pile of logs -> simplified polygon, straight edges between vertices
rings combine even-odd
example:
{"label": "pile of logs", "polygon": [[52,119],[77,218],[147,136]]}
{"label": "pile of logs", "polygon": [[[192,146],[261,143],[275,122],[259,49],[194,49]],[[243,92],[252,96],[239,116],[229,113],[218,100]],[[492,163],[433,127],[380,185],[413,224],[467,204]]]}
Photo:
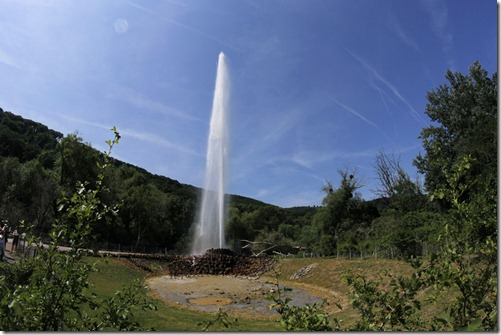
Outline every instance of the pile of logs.
{"label": "pile of logs", "polygon": [[258,276],[270,269],[276,261],[270,257],[252,257],[239,255],[227,249],[209,249],[204,254],[192,256],[174,255],[143,255],[139,258],[137,254],[127,257],[131,263],[149,272],[155,272],[155,268],[162,268],[164,272],[172,276],[207,275],[227,275],[250,276]]}
{"label": "pile of logs", "polygon": [[191,275],[239,275],[246,276],[259,275],[268,270],[274,264],[274,259],[267,257],[248,257],[236,254],[227,249],[209,249],[203,255],[189,256],[184,256],[184,262],[171,262],[169,265],[169,273],[174,276]]}

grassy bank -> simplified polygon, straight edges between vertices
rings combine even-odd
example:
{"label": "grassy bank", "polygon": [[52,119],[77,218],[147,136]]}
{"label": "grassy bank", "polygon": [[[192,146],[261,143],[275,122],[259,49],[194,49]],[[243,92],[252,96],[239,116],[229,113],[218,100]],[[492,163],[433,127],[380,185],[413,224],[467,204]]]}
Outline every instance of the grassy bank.
{"label": "grassy bank", "polygon": [[[200,331],[203,329],[197,324],[215,319],[213,315],[209,314],[171,307],[167,305],[159,299],[149,297],[157,307],[158,311],[144,311],[140,309],[135,310],[134,314],[136,318],[144,328],[153,328],[158,331]],[[133,281],[138,278],[142,279],[146,278],[146,273],[133,267],[126,261],[114,258],[111,258],[105,261],[103,260],[98,263],[99,272],[91,274],[90,280],[94,287],[92,291],[98,296],[104,298],[111,297],[115,291],[129,284]],[[238,322],[234,323],[229,330],[234,331],[281,331],[280,323],[273,321],[252,320],[246,319],[238,319]],[[208,330],[226,330],[225,326],[219,325],[215,325]]]}
{"label": "grassy bank", "polygon": [[[277,263],[274,269],[264,275],[271,281],[278,281],[283,285],[289,285],[307,289],[311,292],[328,299],[329,304],[326,309],[332,316],[342,320],[342,325],[346,326],[353,323],[359,317],[358,312],[350,306],[350,293],[353,289],[343,280],[343,274],[351,273],[364,275],[369,279],[375,279],[379,276],[386,278],[386,274],[409,276],[415,271],[407,262],[387,259],[355,259],[351,260],[345,259],[323,258],[312,259],[305,258],[303,259],[283,259]],[[431,288],[422,292],[418,297],[423,302],[420,314],[423,319],[431,319],[446,307],[454,299],[452,292],[442,295],[442,300],[435,302],[427,301],[427,297],[433,292]],[[290,278],[301,269],[313,265],[312,269],[305,275],[296,279]],[[335,303],[340,304],[342,309],[338,308]]]}
{"label": "grassy bank", "polygon": [[[343,259],[283,259],[276,264],[273,270],[266,273],[263,278],[275,283],[278,279],[280,285],[296,287],[306,289],[318,296],[327,298],[330,303],[325,310],[342,321],[345,327],[354,322],[358,316],[357,312],[351,308],[349,301],[350,288],[342,278],[343,273],[365,274],[369,279],[374,278],[385,271],[395,274],[410,275],[413,270],[411,266],[402,261],[382,259],[349,260]],[[158,331],[201,331],[202,327],[198,324],[215,319],[214,315],[169,306],[161,300],[152,296],[151,291],[148,296],[157,307],[158,311],[147,311],[137,310],[133,313],[144,328],[153,328]],[[136,268],[126,261],[114,258],[99,262],[99,272],[92,274],[90,280],[94,286],[93,291],[100,297],[110,297],[117,290],[129,284],[137,278],[146,279],[147,273]],[[278,331],[282,330],[279,322],[273,321],[244,319],[240,318],[237,323],[232,324],[230,330],[219,324],[215,325],[209,330],[252,331]],[[443,301],[442,304],[437,305],[429,303],[423,305],[422,315],[431,317],[440,310],[447,301]],[[313,265],[310,271],[300,278],[292,279],[293,275],[301,269]],[[342,309],[338,308],[335,303],[341,304]]]}

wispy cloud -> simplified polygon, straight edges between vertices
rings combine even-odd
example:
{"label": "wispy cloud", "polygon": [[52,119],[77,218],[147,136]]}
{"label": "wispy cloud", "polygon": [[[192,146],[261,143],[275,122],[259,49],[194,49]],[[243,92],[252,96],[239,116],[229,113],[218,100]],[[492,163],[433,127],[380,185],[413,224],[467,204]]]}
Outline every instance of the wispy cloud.
{"label": "wispy cloud", "polygon": [[386,102],[387,98],[392,104],[396,106],[397,105],[393,99],[391,98],[389,94],[378,86],[376,84],[374,80],[373,76],[368,73],[368,78],[367,80],[370,86],[376,90],[379,94],[383,103],[384,107],[388,114],[392,114],[391,113]]}
{"label": "wispy cloud", "polygon": [[356,111],[352,108],[343,104],[336,99],[330,96],[327,96],[328,99],[334,102],[341,107],[347,111],[361,119],[361,120],[375,128],[379,133],[389,141],[391,142],[391,139],[379,128],[377,124],[372,121],[371,121]]}
{"label": "wispy cloud", "polygon": [[452,49],[453,43],[453,36],[448,29],[448,10],[446,2],[442,0],[421,0],[420,2],[426,12],[430,18],[431,22],[431,27],[435,35],[441,41],[444,54],[449,57],[447,63],[449,68],[454,68],[454,60],[450,57],[450,53]]}
{"label": "wispy cloud", "polygon": [[0,3],[8,3],[25,6],[38,7],[50,7],[54,5],[54,4],[59,1],[53,0],[39,0],[35,1],[27,0],[2,0]]}
{"label": "wispy cloud", "polygon": [[307,171],[306,172],[304,168],[299,169],[295,167],[288,167],[284,169],[283,167],[279,167],[277,172],[281,174],[285,171],[289,171],[294,174],[307,177],[324,182],[325,178],[322,177],[315,173],[316,172],[312,168],[308,168],[309,162],[305,162],[305,161],[299,158],[299,161],[297,156],[296,153],[292,159],[294,163],[302,162],[300,163],[307,163],[305,164],[298,164],[302,167],[307,167]]}
{"label": "wispy cloud", "polygon": [[297,123],[298,118],[302,112],[302,111],[298,109],[296,110],[292,110],[280,116],[280,118],[274,122],[270,122],[270,125],[272,125],[272,131],[267,132],[261,139],[262,143],[267,146],[268,145],[276,142],[283,138]]}
{"label": "wispy cloud", "polygon": [[291,161],[301,166],[306,168],[311,169],[317,164],[327,161],[331,160],[334,156],[332,151],[324,152],[315,151],[309,150],[300,150],[295,152],[291,158]]}
{"label": "wispy cloud", "polygon": [[389,95],[389,94],[376,85],[373,77],[369,74],[368,75],[368,84],[378,92],[384,107],[392,122],[391,123],[393,127],[394,135],[398,136],[397,128],[395,124],[393,114],[391,113],[386,100],[388,99],[392,104],[396,105],[396,104],[393,100]]}
{"label": "wispy cloud", "polygon": [[201,121],[200,119],[178,109],[167,106],[160,102],[154,100],[132,89],[123,87],[116,87],[111,96],[124,101],[140,109],[146,110],[151,112],[158,113],[169,116],[173,116],[179,118],[191,121]]}
{"label": "wispy cloud", "polygon": [[389,22],[390,28],[397,37],[405,44],[416,51],[420,53],[422,53],[416,41],[407,34],[403,29],[400,24],[398,20],[394,15],[390,15],[389,18]]}
{"label": "wispy cloud", "polygon": [[32,36],[33,32],[18,25],[8,22],[0,22],[0,63],[20,70],[28,71],[32,71],[36,68],[33,65],[26,61],[31,54],[26,52],[27,49],[32,43],[30,36]]}
{"label": "wispy cloud", "polygon": [[[253,135],[254,140],[247,144],[244,150],[239,150],[234,158],[237,164],[242,164],[247,161],[253,156],[258,157],[263,164],[268,164],[279,159],[275,154],[274,149],[280,141],[284,140],[291,131],[298,123],[298,118],[305,112],[299,108],[295,109],[294,108],[283,113],[270,113],[260,118],[258,123],[254,124],[254,128],[257,129],[257,133]],[[253,164],[252,170],[261,165]],[[271,155],[271,159],[267,159],[264,157],[269,157]]]}
{"label": "wispy cloud", "polygon": [[4,51],[0,49],[0,63],[19,69],[23,70],[25,68],[20,63],[11,56]]}
{"label": "wispy cloud", "polygon": [[353,109],[343,104],[333,97],[327,96],[328,99],[334,102],[347,111],[356,116],[362,120],[375,128],[380,131],[379,127],[373,122],[368,119]]}
{"label": "wispy cloud", "polygon": [[285,208],[297,206],[301,206],[316,205],[320,204],[323,197],[322,187],[325,183],[325,179],[319,178],[318,182],[312,184],[308,188],[292,186],[286,183],[276,183],[273,187],[260,188],[255,191],[254,194],[250,195],[252,198],[261,199],[264,201],[269,201],[269,199],[273,199],[275,204]]}
{"label": "wispy cloud", "polygon": [[161,137],[151,133],[140,132],[132,129],[118,129],[119,131],[124,137],[129,136],[133,138],[137,139],[141,141],[148,142],[168,148],[183,153],[196,156],[201,156],[196,151],[190,148],[180,144],[171,142]]}
{"label": "wispy cloud", "polygon": [[[180,144],[171,142],[161,137],[151,133],[147,133],[138,131],[132,129],[124,128],[117,126],[117,129],[123,138],[129,137],[134,138],[141,141],[147,142],[177,151],[183,153],[196,156],[201,156],[196,151],[190,148]],[[90,121],[71,116],[60,114],[59,116],[71,121],[82,124],[101,129],[110,130],[112,126]]]}
{"label": "wispy cloud", "polygon": [[[314,166],[318,164],[334,160],[342,160],[360,158],[366,158],[375,157],[380,150],[376,148],[369,148],[364,150],[354,151],[340,151],[332,150],[323,152],[310,150],[296,151],[292,157],[291,160],[295,163],[312,170]],[[311,175],[314,177],[322,179],[322,178],[316,175]]]}
{"label": "wispy cloud", "polygon": [[64,118],[73,122],[74,122],[102,129],[110,130],[111,128],[111,126],[109,125],[105,125],[101,123],[94,122],[82,119],[72,116],[70,116],[66,114],[59,113],[58,116],[62,118]]}
{"label": "wispy cloud", "polygon": [[444,51],[448,51],[452,47],[453,35],[449,32],[447,28],[448,22],[448,10],[446,2],[442,0],[420,0],[425,10],[431,19],[431,25],[433,30],[435,34],[443,43]]}
{"label": "wispy cloud", "polygon": [[344,49],[363,66],[371,75],[385,85],[402,103],[408,107],[411,112],[413,117],[424,125],[426,125],[426,123],[420,115],[411,105],[400,93],[394,85],[392,84],[381,75],[371,66],[365,61],[350,50],[346,48]]}
{"label": "wispy cloud", "polygon": [[254,198],[260,198],[265,197],[272,194],[276,193],[279,189],[278,187],[273,187],[275,188],[267,188],[258,190],[254,195],[251,196]]}
{"label": "wispy cloud", "polygon": [[158,13],[152,10],[142,6],[135,3],[129,2],[129,5],[135,8],[153,15],[158,17],[162,20],[177,26],[194,33],[203,36],[221,44],[233,50],[242,51],[241,49],[222,40],[210,34],[206,33],[206,32],[180,22],[162,16],[158,16]]}

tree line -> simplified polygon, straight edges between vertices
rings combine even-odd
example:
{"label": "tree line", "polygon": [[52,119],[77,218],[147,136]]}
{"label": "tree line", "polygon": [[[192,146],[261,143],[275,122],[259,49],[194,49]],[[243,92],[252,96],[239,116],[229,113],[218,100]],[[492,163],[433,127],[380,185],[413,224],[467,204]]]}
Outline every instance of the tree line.
{"label": "tree line", "polygon": [[[379,274],[343,273],[342,277],[349,287],[350,305],[359,314],[354,323],[346,326],[335,315],[329,318],[323,309],[326,302],[302,307],[292,305],[289,298],[276,294],[270,297],[274,307],[281,317],[280,322],[286,331],[336,331],[343,330],[368,331],[498,331],[498,322],[497,171],[497,72],[490,79],[479,63],[474,62],[467,75],[450,71],[446,73],[447,83],[427,93],[426,113],[434,123],[422,129],[420,137],[425,151],[414,159],[414,164],[425,177],[424,184],[410,178],[401,167],[397,156],[381,152],[376,156],[374,165],[380,180],[379,195],[379,216],[371,221],[367,204],[354,192],[361,186],[352,172],[340,171],[341,181],[337,189],[328,183],[324,190],[326,194],[322,206],[314,215],[311,229],[321,231],[311,246],[331,255],[345,245],[358,248],[360,252],[372,245],[372,250],[385,246],[397,251],[413,268],[411,275],[397,275],[383,268]],[[439,301],[447,301],[446,305],[432,315],[423,314],[422,307]]]}
{"label": "tree line", "polygon": [[[299,307],[290,305],[288,299],[272,298],[286,330],[412,330],[497,330],[497,72],[490,78],[477,62],[471,66],[467,75],[447,71],[446,78],[449,82],[428,93],[426,114],[435,122],[420,132],[425,152],[413,161],[425,176],[424,185],[410,178],[394,155],[382,152],[376,157],[374,165],[380,178],[379,199],[369,203],[356,192],[361,185],[354,171],[340,171],[341,183],[336,187],[327,182],[322,207],[285,209],[236,196],[230,211],[227,234],[234,248],[267,244],[308,248],[324,255],[334,255],[346,248],[362,252],[387,245],[408,259],[416,270],[408,277],[391,275],[368,278],[361,274],[343,274],[350,288],[350,303],[360,314],[354,325],[345,328],[337,319],[331,320],[321,311],[322,305]],[[149,231],[151,227],[171,239],[161,241],[175,247],[189,241],[189,230],[194,214],[195,189],[163,177],[155,176],[110,157],[111,150],[121,137],[114,128],[114,141],[107,141],[110,150],[100,154],[75,134],[64,136],[41,125],[1,110],[0,138],[8,139],[0,144],[0,215],[25,223],[20,226],[40,248],[34,259],[24,259],[16,264],[0,266],[0,326],[10,330],[143,330],[133,317],[132,306],[155,309],[146,299],[139,299],[138,293],[145,288],[137,282],[105,300],[85,293],[89,286],[88,275],[97,268],[83,258],[87,253],[86,247],[94,243],[119,239],[120,234],[137,245],[156,241]],[[423,296],[451,301],[442,312],[425,319],[420,312]],[[69,244],[69,252],[59,252],[58,245]],[[170,215],[189,224],[185,226],[168,219]],[[42,237],[49,241],[48,247],[42,247]],[[415,257],[430,252],[428,257]]]}
{"label": "tree line", "polygon": [[[439,192],[431,202],[430,195],[443,188],[456,165],[468,156],[469,167],[460,181],[473,184],[469,189],[461,194],[461,200],[496,203],[497,191],[497,73],[490,77],[477,61],[470,68],[467,75],[447,70],[446,78],[449,82],[427,93],[426,113],[434,123],[422,129],[420,137],[424,151],[414,159],[414,164],[424,177],[424,182],[413,180],[401,166],[400,158],[394,153],[381,151],[374,159],[374,168],[379,179],[375,200],[365,201],[357,191],[362,187],[357,171],[339,170],[341,181],[338,186],[327,182],[323,189],[325,195],[321,206],[311,207],[282,208],[232,194],[226,228],[226,240],[229,248],[244,253],[294,254],[298,252],[321,256],[374,257],[406,257],[429,254],[439,246],[437,240],[444,227],[443,221],[454,204]],[[93,148],[76,133],[65,136],[41,124],[0,109],[0,216],[9,220],[14,225],[22,219],[34,225],[34,233],[42,237],[47,235],[56,217],[57,199],[73,190],[78,182],[96,183],[100,174],[99,164],[103,159],[103,154]],[[130,251],[171,252],[185,252],[189,249],[200,189],[169,178],[152,174],[141,168],[110,158],[111,164],[101,180],[110,191],[101,195],[103,203],[120,204],[112,220],[96,224],[93,228],[95,246],[106,248],[129,247]],[[480,220],[470,232],[475,239],[483,239],[496,233],[496,225],[490,220]]]}

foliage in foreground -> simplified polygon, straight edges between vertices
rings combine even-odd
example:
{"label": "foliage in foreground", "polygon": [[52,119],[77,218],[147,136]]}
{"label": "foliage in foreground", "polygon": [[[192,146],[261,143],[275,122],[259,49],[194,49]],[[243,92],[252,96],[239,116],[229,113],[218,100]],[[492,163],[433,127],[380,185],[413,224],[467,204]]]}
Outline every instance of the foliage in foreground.
{"label": "foliage in foreground", "polygon": [[[453,206],[445,220],[445,227],[440,238],[444,247],[432,255],[430,260],[409,259],[415,270],[410,276],[394,276],[390,274],[382,274],[376,279],[368,279],[365,275],[349,273],[344,275],[344,279],[353,290],[349,293],[351,306],[358,311],[359,318],[355,324],[344,329],[340,327],[340,321],[335,318],[335,326],[329,323],[322,312],[323,304],[303,307],[289,306],[290,299],[273,296],[273,306],[281,316],[281,323],[286,330],[301,330],[305,331],[322,330],[391,331],[492,331],[498,330],[497,315],[497,251],[496,236],[489,236],[479,241],[471,236],[476,236],[474,227],[480,219],[490,226],[496,219],[496,211],[492,211],[491,199],[483,193],[470,201],[461,200],[463,194],[470,191],[472,183],[463,181],[471,166],[471,157],[467,156],[454,166],[451,173],[445,173],[446,181],[431,194],[431,198],[444,198]],[[453,296],[452,303],[444,310],[430,320],[424,320],[419,312],[423,303],[420,293],[432,287],[437,292],[427,296],[436,301],[447,296]]]}
{"label": "foliage in foreground", "polygon": [[[76,192],[69,196],[63,196],[58,203],[59,216],[53,225],[50,234],[50,242],[46,246],[39,238],[32,236],[28,239],[29,245],[34,245],[37,251],[33,259],[25,259],[16,265],[4,266],[0,278],[0,325],[2,330],[22,331],[141,330],[139,323],[134,319],[133,308],[156,309],[145,299],[139,299],[139,293],[146,288],[138,281],[118,292],[113,296],[100,302],[96,296],[85,293],[90,286],[88,279],[91,272],[96,271],[96,264],[90,264],[82,258],[90,252],[86,248],[92,238],[92,227],[99,223],[104,225],[109,215],[118,209],[103,204],[100,198],[105,189],[103,185],[104,172],[108,165],[108,158],[114,144],[118,143],[120,136],[114,127],[115,139],[107,142],[110,150],[104,154],[104,164],[98,164],[101,171],[93,189],[88,187],[89,183],[78,183]],[[84,311],[89,309],[95,311],[92,316]],[[69,246],[65,251],[59,250],[61,245]]]}
{"label": "foliage in foreground", "polygon": [[[323,308],[328,302],[324,299],[321,303],[307,304],[303,307],[291,305],[292,298],[282,297],[282,292],[288,291],[287,288],[280,288],[278,277],[278,273],[275,272],[276,288],[275,293],[267,296],[267,299],[271,301],[270,309],[274,309],[281,315],[280,323],[285,331],[301,331],[305,330],[312,331],[322,331],[341,330],[339,321],[334,318],[335,326],[332,325]],[[339,304],[337,308],[342,308]]]}

